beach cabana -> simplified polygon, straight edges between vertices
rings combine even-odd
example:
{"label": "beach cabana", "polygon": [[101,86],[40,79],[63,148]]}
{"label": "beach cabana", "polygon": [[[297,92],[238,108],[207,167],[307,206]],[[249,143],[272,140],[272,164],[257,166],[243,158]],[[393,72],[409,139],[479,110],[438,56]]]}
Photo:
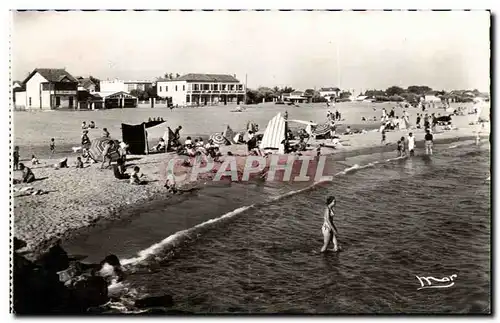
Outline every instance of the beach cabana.
{"label": "beach cabana", "polygon": [[112,146],[108,152],[110,156],[112,161],[118,160],[120,156],[118,152],[119,146],[119,141],[114,139],[106,138],[96,138],[91,141],[91,144],[89,149],[89,153],[92,159],[99,161],[103,160],[105,147],[107,143],[111,141]]}
{"label": "beach cabana", "polygon": [[277,150],[281,153],[284,153],[284,146],[282,143],[285,139],[286,123],[280,112],[270,120],[267,126],[265,131],[260,145],[260,149],[267,150]]}
{"label": "beach cabana", "polygon": [[138,155],[145,154],[149,153],[147,129],[161,124],[166,121],[150,121],[148,122],[144,122],[140,124],[136,125],[123,124],[123,122],[121,126],[122,132],[122,141],[129,145],[128,151],[132,154]]}

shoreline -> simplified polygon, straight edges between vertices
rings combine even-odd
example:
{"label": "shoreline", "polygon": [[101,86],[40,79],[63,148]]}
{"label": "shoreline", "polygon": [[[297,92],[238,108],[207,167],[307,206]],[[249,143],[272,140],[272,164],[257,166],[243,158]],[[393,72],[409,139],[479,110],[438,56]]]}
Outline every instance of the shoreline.
{"label": "shoreline", "polygon": [[[90,167],[91,174],[86,174],[91,180],[95,180],[106,171],[104,180],[106,185],[99,185],[97,194],[88,196],[84,194],[81,198],[93,198],[98,200],[73,212],[67,213],[76,201],[64,197],[51,202],[44,207],[42,203],[45,195],[29,197],[15,197],[14,202],[14,230],[15,236],[24,240],[29,244],[25,255],[34,260],[59,240],[69,240],[94,228],[109,225],[116,221],[123,220],[131,216],[131,212],[127,212],[128,208],[134,209],[142,204],[158,199],[170,199],[174,204],[176,195],[168,194],[160,181],[156,180],[144,186],[134,186],[127,183],[118,183],[111,171],[107,170],[100,171],[97,167]],[[395,151],[396,144],[392,137],[398,137],[407,131],[402,130],[388,133],[388,143],[384,145],[369,143],[348,146],[341,149],[328,149],[327,153],[321,153],[336,161],[355,156],[369,155],[374,153]],[[141,171],[147,174],[176,154],[168,153],[143,156],[131,156],[131,162],[141,167]],[[458,131],[453,133],[449,133],[443,138],[435,138],[435,144],[445,144],[460,141],[475,140],[475,135]],[[202,177],[193,182],[189,181],[181,183],[180,187],[200,187],[208,179]],[[45,215],[41,225],[34,224],[28,225],[30,220],[24,217],[40,217]],[[38,169],[48,172],[57,172],[49,167],[33,168],[36,174]],[[362,134],[353,136],[343,136],[357,139],[363,136],[373,137],[373,134]],[[56,171],[74,174],[79,170],[70,169]],[[416,146],[420,150],[423,146],[423,140],[416,140]],[[232,149],[236,146],[225,146],[223,151]],[[115,186],[123,184],[124,189],[121,191]],[[42,210],[47,210],[47,206],[51,210],[48,215]],[[106,198],[107,194],[115,195],[111,198]],[[34,200],[17,201],[26,198]],[[49,230],[43,231],[48,224]],[[486,136],[481,136],[483,141]],[[33,186],[38,186],[36,181]]]}

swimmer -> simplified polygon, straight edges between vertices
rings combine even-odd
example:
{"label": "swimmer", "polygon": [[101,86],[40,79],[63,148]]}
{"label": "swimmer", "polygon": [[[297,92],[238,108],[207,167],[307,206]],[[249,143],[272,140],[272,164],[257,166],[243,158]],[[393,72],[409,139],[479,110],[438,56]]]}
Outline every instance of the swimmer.
{"label": "swimmer", "polygon": [[324,222],[322,227],[322,231],[324,238],[324,244],[321,250],[322,253],[326,251],[327,248],[331,240],[334,246],[334,250],[336,253],[339,249],[336,236],[338,235],[338,232],[334,224],[333,225],[334,208],[336,204],[335,196],[329,196],[326,200],[326,204],[327,206],[324,211]]}

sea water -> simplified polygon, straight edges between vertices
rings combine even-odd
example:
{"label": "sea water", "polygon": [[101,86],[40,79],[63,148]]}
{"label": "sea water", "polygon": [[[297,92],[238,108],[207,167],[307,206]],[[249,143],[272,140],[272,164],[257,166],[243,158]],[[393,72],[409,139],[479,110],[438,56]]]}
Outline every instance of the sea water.
{"label": "sea water", "polygon": [[[180,196],[175,203],[155,201],[131,210],[134,214],[122,221],[97,229],[68,242],[65,247],[72,253],[86,253],[91,260],[101,259],[108,253],[117,253],[129,273],[125,284],[138,296],[170,294],[174,297],[175,309],[197,313],[338,313],[342,314],[371,313],[484,313],[490,312],[491,247],[490,160],[489,145],[479,146],[463,143],[435,145],[435,154],[430,157],[419,154],[411,158],[394,159],[394,152],[351,157],[341,162],[332,162],[339,171],[332,181],[311,187],[298,187],[288,184],[257,185],[236,183],[205,188],[193,195]],[[342,252],[319,253],[323,240],[321,232],[324,203],[327,195],[336,195],[337,205],[334,221],[338,229]],[[452,287],[423,289],[417,276],[441,278],[456,275]]]}

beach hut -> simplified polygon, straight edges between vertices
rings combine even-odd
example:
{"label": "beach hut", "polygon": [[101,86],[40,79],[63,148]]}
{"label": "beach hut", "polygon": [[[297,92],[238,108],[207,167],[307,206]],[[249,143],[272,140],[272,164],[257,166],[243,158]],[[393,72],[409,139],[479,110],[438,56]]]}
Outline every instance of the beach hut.
{"label": "beach hut", "polygon": [[282,143],[285,139],[286,123],[280,112],[270,120],[267,126],[265,131],[260,145],[260,149],[267,150],[277,150],[281,153],[284,153],[284,146]]}
{"label": "beach hut", "polygon": [[160,121],[154,121],[144,122],[140,124],[136,125],[131,125],[122,123],[121,127],[122,131],[122,140],[129,145],[128,151],[132,154],[138,155],[147,154],[149,153],[147,129],[156,126],[166,122],[162,120]]}

